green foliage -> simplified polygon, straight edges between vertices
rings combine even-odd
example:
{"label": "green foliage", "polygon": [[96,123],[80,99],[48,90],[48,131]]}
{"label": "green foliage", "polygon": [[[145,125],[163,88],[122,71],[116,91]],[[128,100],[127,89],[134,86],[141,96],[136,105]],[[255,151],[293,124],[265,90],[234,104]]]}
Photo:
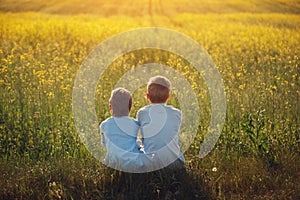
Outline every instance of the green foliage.
{"label": "green foliage", "polygon": [[[299,15],[265,14],[242,14],[214,15],[179,14],[169,19],[158,17],[153,19],[157,26],[163,26],[185,33],[207,49],[222,75],[226,89],[227,101],[227,118],[222,134],[215,149],[203,160],[197,157],[206,133],[210,118],[210,99],[204,80],[183,58],[166,52],[149,50],[132,52],[117,59],[100,79],[95,98],[97,115],[100,122],[109,116],[108,100],[112,87],[124,73],[142,63],[146,63],[154,59],[159,63],[166,64],[179,71],[189,82],[197,95],[200,105],[201,118],[195,140],[185,154],[187,162],[187,170],[190,180],[182,179],[156,172],[149,177],[148,189],[142,190],[150,197],[157,198],[159,193],[173,197],[175,193],[185,196],[194,194],[202,197],[237,199],[297,199],[299,195],[299,123],[299,45]],[[125,199],[124,195],[138,195],[138,190],[145,186],[133,180],[132,176],[118,176],[116,172],[108,169],[92,158],[79,139],[74,126],[72,111],[72,87],[76,73],[81,63],[91,50],[100,42],[117,33],[139,27],[152,25],[147,18],[113,18],[105,19],[98,16],[60,16],[32,13],[14,14],[10,13],[2,14],[0,18],[0,148],[1,186],[1,195],[5,199],[18,199],[100,198],[109,199],[116,198]],[[147,103],[144,98],[145,90],[144,85],[134,93],[134,105],[131,114],[134,117],[137,110]],[[194,183],[196,192],[189,194],[183,186],[192,186],[188,183]],[[169,103],[178,107],[175,91]],[[177,192],[177,188],[182,188],[181,194]]]}
{"label": "green foliage", "polygon": [[250,113],[248,113],[244,114],[241,123],[242,130],[244,131],[246,136],[248,136],[249,141],[247,144],[248,153],[249,151],[257,157],[261,157],[266,163],[268,165],[274,164],[275,159],[272,154],[272,150],[271,148],[269,136],[267,131],[266,122],[267,124],[266,118],[264,114],[264,110],[258,110],[254,115]]}

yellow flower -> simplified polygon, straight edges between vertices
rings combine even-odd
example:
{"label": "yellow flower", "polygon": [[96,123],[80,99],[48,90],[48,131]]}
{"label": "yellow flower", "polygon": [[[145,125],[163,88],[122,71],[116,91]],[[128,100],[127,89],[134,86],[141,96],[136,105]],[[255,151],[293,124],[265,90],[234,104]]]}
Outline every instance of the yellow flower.
{"label": "yellow flower", "polygon": [[239,85],[238,89],[243,90],[244,90],[246,85],[244,84],[240,84],[242,85]]}

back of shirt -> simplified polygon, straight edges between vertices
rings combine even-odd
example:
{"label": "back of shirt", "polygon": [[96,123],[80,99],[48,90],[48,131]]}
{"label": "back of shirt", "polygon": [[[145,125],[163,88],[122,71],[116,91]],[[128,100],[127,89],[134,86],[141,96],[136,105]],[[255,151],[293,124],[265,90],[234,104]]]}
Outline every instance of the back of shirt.
{"label": "back of shirt", "polygon": [[183,155],[180,151],[179,142],[179,134],[182,116],[181,111],[171,106],[167,106],[164,104],[152,104],[144,107],[138,111],[137,117],[140,124],[141,132],[142,135],[145,153],[153,157],[157,157],[156,161],[153,158],[154,162],[159,162],[165,166],[170,164],[178,158],[185,162]]}
{"label": "back of shirt", "polygon": [[136,142],[139,126],[136,120],[126,116],[121,117],[112,117],[107,119],[100,124],[100,131],[102,135],[102,145],[106,147],[107,151],[105,159],[105,164],[115,169],[129,171],[125,169],[129,169],[142,166],[143,166],[142,160],[138,160],[138,154],[140,154]]}

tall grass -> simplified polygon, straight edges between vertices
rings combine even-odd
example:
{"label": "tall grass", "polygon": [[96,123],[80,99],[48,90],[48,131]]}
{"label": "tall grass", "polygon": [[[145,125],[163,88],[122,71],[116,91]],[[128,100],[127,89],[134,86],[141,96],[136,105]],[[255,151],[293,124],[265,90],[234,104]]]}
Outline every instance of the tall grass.
{"label": "tall grass", "polygon": [[[209,122],[210,109],[208,93],[204,82],[196,71],[178,56],[161,52],[135,52],[135,59],[128,56],[121,57],[112,64],[106,74],[101,79],[107,84],[99,86],[102,92],[95,97],[99,122],[110,115],[107,103],[111,87],[126,70],[125,63],[133,67],[141,63],[146,63],[149,55],[158,58],[159,62],[168,64],[181,71],[197,93],[199,100],[204,103],[201,109],[201,119],[195,141],[186,152],[188,180],[182,177],[178,179],[171,174],[160,172],[149,173],[143,176],[123,174],[109,169],[93,158],[82,144],[75,130],[72,113],[72,90],[74,79],[82,61],[97,44],[115,34],[134,28],[152,25],[147,18],[128,18],[123,19],[111,18],[106,19],[96,16],[59,16],[33,13],[5,14],[1,13],[0,18],[0,88],[1,102],[0,106],[1,186],[1,196],[5,199],[27,199],[31,198],[44,199],[72,199],[82,198],[115,199],[164,198],[187,197],[198,199],[238,198],[251,199],[296,199],[300,197],[299,178],[299,91],[299,62],[300,44],[299,15],[263,14],[251,14],[205,15],[183,14],[176,16],[171,20],[162,16],[153,18],[155,25],[170,28],[181,32],[191,37],[208,51],[222,75],[226,89],[228,107],[226,121],[222,134],[215,148],[207,157],[200,160],[197,156]],[[135,116],[136,111],[146,103],[142,97],[145,89],[141,88],[134,95],[134,105],[131,115]],[[171,98],[170,103],[176,106],[176,98]]]}

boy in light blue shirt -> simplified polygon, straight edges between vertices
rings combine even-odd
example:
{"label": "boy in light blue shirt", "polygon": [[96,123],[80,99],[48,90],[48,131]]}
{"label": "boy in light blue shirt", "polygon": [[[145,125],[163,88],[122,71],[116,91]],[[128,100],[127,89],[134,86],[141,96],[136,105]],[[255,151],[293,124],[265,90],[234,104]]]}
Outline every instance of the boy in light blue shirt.
{"label": "boy in light blue shirt", "polygon": [[141,153],[138,148],[137,143],[137,136],[139,129],[139,125],[137,121],[129,116],[129,114],[132,104],[132,98],[130,92],[123,88],[118,88],[113,90],[109,101],[111,110],[112,116],[104,121],[100,124],[100,131],[102,138],[102,144],[107,150],[104,163],[108,166],[118,170],[127,171],[131,171],[136,168],[138,169],[143,166],[143,161],[137,157]]}
{"label": "boy in light blue shirt", "polygon": [[146,165],[150,165],[154,170],[164,168],[180,169],[184,168],[185,160],[183,155],[180,150],[179,143],[179,134],[182,117],[181,111],[171,106],[167,106],[166,103],[170,96],[171,82],[166,78],[162,76],[157,76],[150,78],[147,87],[147,98],[150,103],[150,105],[144,107],[139,110],[137,114],[137,118],[140,125],[142,140],[147,158],[151,157],[150,161]]}

